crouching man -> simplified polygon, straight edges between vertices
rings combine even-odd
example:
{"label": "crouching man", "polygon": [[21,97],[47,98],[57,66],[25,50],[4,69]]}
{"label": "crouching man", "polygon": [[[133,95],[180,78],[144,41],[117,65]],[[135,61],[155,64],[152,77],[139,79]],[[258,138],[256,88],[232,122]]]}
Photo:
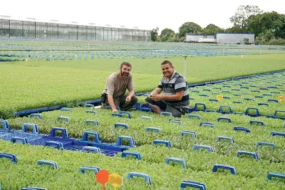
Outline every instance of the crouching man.
{"label": "crouching man", "polygon": [[[161,66],[163,77],[158,86],[155,90],[153,90],[148,98],[146,98],[146,102],[148,102],[151,108],[155,113],[160,114],[161,111],[164,110],[167,112],[171,112],[174,117],[181,117],[182,114],[188,113],[189,105],[189,96],[187,83],[184,77],[175,71],[174,67],[170,61],[166,60],[161,63]],[[161,96],[161,91],[163,93]]]}
{"label": "crouching man", "polygon": [[[137,99],[134,94],[133,77],[132,79],[131,71],[132,67],[130,63],[126,62],[122,62],[119,71],[111,74],[108,78],[106,83],[105,88],[101,97],[102,107],[110,106],[113,112],[118,112],[117,108],[115,107],[120,107],[120,110],[125,111],[129,110],[130,109],[137,103]],[[127,88],[129,92],[129,95],[125,95]]]}

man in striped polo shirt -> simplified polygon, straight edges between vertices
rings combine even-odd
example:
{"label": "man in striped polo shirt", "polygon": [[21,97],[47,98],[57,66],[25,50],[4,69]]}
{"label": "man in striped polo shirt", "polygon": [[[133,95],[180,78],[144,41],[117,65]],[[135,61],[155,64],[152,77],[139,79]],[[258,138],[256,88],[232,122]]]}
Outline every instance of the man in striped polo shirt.
{"label": "man in striped polo shirt", "polygon": [[[161,111],[164,110],[167,112],[171,112],[174,117],[181,117],[182,114],[188,113],[189,105],[189,97],[187,83],[184,77],[175,71],[173,66],[171,62],[166,60],[161,63],[161,67],[163,75],[163,77],[156,89],[152,91],[150,95],[146,100],[149,104],[151,108],[155,113],[160,114]],[[163,93],[161,96],[161,91]]]}

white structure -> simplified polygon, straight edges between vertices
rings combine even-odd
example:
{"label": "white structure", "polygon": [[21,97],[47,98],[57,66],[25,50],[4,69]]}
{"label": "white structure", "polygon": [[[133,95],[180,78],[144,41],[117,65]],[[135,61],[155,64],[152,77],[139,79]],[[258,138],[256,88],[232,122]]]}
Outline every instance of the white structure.
{"label": "white structure", "polygon": [[186,36],[186,38],[184,42],[187,42],[192,43],[190,42],[199,43],[214,43],[216,42],[215,37],[214,35],[200,34],[193,34],[187,33]]}
{"label": "white structure", "polygon": [[251,33],[217,33],[216,36],[216,41],[217,43],[230,44],[254,44],[255,34]]}
{"label": "white structure", "polygon": [[17,39],[45,39],[68,40],[109,41],[151,41],[151,30],[145,30],[134,28],[129,28],[113,27],[109,25],[105,26],[95,26],[94,23],[86,24],[79,24],[73,20],[71,23],[61,23],[56,20],[48,21],[39,21],[32,18],[23,19],[19,20],[8,17],[4,17],[0,15],[0,38]]}

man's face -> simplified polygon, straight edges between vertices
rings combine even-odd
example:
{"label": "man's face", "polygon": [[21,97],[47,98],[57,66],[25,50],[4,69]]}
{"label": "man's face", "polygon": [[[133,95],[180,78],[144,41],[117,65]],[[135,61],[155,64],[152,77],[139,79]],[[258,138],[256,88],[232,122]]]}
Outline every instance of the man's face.
{"label": "man's face", "polygon": [[170,79],[173,74],[174,70],[174,67],[172,67],[168,64],[163,64],[165,65],[161,65],[162,72],[164,76],[165,77],[169,79]]}
{"label": "man's face", "polygon": [[123,65],[121,69],[120,70],[121,76],[125,78],[128,77],[131,70],[131,67],[127,66],[128,65]]}

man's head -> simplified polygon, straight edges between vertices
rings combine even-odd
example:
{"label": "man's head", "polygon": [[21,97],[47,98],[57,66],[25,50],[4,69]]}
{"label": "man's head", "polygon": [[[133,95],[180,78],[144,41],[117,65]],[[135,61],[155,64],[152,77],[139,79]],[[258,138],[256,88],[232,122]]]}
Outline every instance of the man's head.
{"label": "man's head", "polygon": [[167,60],[166,60],[162,62],[161,65],[162,72],[165,78],[166,77],[168,79],[170,79],[174,72],[174,68],[171,62]]}
{"label": "man's head", "polygon": [[132,67],[130,63],[126,62],[122,62],[124,63],[121,63],[120,69],[120,73],[121,77],[125,78],[128,77]]}

